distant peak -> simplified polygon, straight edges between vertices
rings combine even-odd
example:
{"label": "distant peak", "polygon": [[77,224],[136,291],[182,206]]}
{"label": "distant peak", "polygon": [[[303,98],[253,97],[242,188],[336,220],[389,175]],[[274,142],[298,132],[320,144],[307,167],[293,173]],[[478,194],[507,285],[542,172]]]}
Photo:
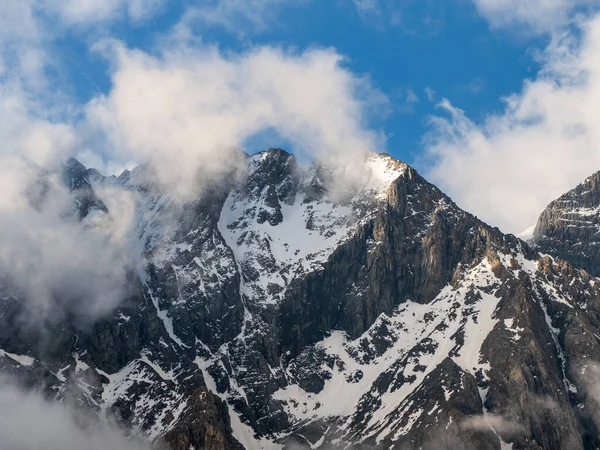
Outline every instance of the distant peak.
{"label": "distant peak", "polygon": [[377,152],[371,151],[367,154],[369,154],[369,158],[377,158],[388,161],[392,162],[398,165],[398,167],[402,166],[404,167],[408,166],[406,163],[399,159],[394,157],[387,152]]}
{"label": "distant peak", "polygon": [[270,149],[256,153],[250,157],[256,157],[260,158],[260,160],[273,158],[279,160],[286,160],[294,156],[287,151],[280,148],[268,148]]}
{"label": "distant peak", "polygon": [[82,186],[89,185],[87,178],[88,173],[84,165],[80,163],[77,159],[71,157],[64,163],[63,170],[63,180],[70,190],[80,189]]}
{"label": "distant peak", "polygon": [[600,187],[600,171],[598,171],[590,176],[585,180],[583,184],[586,185],[592,184],[593,185],[599,185]]}
{"label": "distant peak", "polygon": [[400,177],[404,173],[408,167],[408,165],[392,157],[386,153],[371,153],[367,160],[367,164],[371,171],[373,179],[379,184],[378,189],[383,192],[387,190],[393,181]]}
{"label": "distant peak", "polygon": [[294,155],[284,150],[277,148],[271,148],[265,151],[259,152],[250,156],[250,172],[263,171],[271,172],[288,171],[297,164]]}
{"label": "distant peak", "polygon": [[280,148],[269,148],[265,153],[269,154],[282,155],[291,156],[291,154],[285,150]]}
{"label": "distant peak", "polygon": [[86,170],[85,166],[79,161],[77,159],[73,157],[69,157],[65,163],[65,167],[68,169],[85,170]]}

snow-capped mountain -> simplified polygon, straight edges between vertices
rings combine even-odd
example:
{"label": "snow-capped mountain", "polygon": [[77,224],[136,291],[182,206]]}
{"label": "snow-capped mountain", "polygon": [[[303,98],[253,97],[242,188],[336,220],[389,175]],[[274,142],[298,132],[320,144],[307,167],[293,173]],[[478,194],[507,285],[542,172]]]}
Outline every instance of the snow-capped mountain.
{"label": "snow-capped mountain", "polygon": [[555,254],[596,276],[600,276],[600,172],[597,172],[578,186],[550,204],[541,215],[536,226],[533,241],[543,251],[551,254]]}
{"label": "snow-capped mountain", "polygon": [[[0,371],[15,375],[27,386],[42,386],[49,398],[74,400],[89,414],[117,421],[130,432],[169,449],[527,449],[591,449],[600,446],[600,400],[595,385],[600,359],[600,282],[590,274],[556,257],[565,257],[576,242],[594,247],[588,234],[547,233],[549,220],[541,219],[535,235],[552,237],[554,245],[538,249],[485,224],[460,208],[412,168],[384,154],[370,154],[361,161],[360,177],[340,195],[338,167],[317,162],[303,168],[284,150],[274,149],[248,157],[224,176],[203,181],[197,197],[183,204],[153,182],[151,173],[142,167],[117,177],[104,177],[92,169],[85,171],[72,159],[65,176],[81,218],[114,214],[99,192],[123,191],[135,197],[135,229],[130,238],[138,252],[128,299],[112,315],[84,327],[66,319],[36,328],[19,326],[20,300],[6,289],[0,304]],[[567,194],[578,209],[589,208],[586,188]]]}

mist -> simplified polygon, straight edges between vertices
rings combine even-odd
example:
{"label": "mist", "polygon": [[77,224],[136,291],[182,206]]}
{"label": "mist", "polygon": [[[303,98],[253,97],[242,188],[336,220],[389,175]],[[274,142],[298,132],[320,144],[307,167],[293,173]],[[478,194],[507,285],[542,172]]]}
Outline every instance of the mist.
{"label": "mist", "polygon": [[0,435],[2,439],[0,445],[1,450],[30,450],[35,449],[62,450],[150,450],[150,444],[127,438],[118,428],[99,423],[93,416],[86,416],[87,413],[72,408],[66,404],[46,399],[38,392],[25,392],[8,380],[0,378]]}
{"label": "mist", "polygon": [[[257,47],[240,54],[223,53],[215,46],[195,45],[186,38],[186,33],[180,30],[155,55],[129,48],[120,42],[109,41],[97,46],[99,51],[113,62],[112,87],[108,94],[98,96],[87,104],[85,130],[97,139],[96,144],[107,150],[111,163],[119,165],[131,160],[147,163],[153,168],[158,181],[179,197],[189,198],[197,194],[199,180],[228,172],[239,158],[235,157],[250,139],[262,132],[272,131],[279,141],[289,142],[298,159],[306,162],[314,159],[333,160],[353,168],[366,153],[383,147],[383,136],[367,127],[368,112],[373,108],[385,108],[387,98],[370,85],[368,78],[355,75],[344,67],[344,58],[333,49],[312,49],[300,52],[273,47]],[[279,142],[273,142],[271,146],[278,147]]]}

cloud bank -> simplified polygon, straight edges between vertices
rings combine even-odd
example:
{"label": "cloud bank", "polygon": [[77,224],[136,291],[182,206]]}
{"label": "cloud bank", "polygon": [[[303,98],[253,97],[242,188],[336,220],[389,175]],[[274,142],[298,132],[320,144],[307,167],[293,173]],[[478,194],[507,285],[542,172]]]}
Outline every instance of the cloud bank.
{"label": "cloud bank", "polygon": [[53,401],[47,401],[41,395],[34,392],[26,393],[3,379],[0,382],[0,423],[1,449],[6,450],[41,449],[56,450],[103,450],[107,449],[124,450],[150,450],[151,446],[141,442],[137,442],[127,439],[119,430],[87,420],[82,419],[82,413],[74,411],[64,404]]}
{"label": "cloud bank", "polygon": [[576,19],[577,13],[598,5],[597,0],[476,0],[472,0],[481,16],[488,20],[493,28],[509,28],[513,30],[518,30],[521,34],[544,33],[558,30]]}
{"label": "cloud bank", "polygon": [[0,234],[2,241],[0,248],[0,275],[4,295],[13,295],[24,304],[29,320],[61,318],[65,313],[92,320],[109,312],[120,303],[127,294],[126,283],[127,270],[133,266],[133,259],[129,252],[127,236],[133,223],[133,216],[118,208],[122,205],[133,206],[129,198],[115,195],[113,205],[117,214],[104,221],[103,226],[89,231],[73,212],[73,197],[62,180],[62,165],[77,146],[78,139],[76,129],[68,123],[54,121],[42,104],[31,97],[18,82],[0,83],[0,188]]}
{"label": "cloud bank", "polygon": [[42,0],[37,2],[37,8],[56,14],[66,25],[87,24],[91,22],[99,22],[127,17],[133,20],[140,20],[149,17],[154,13],[165,3],[164,0],[105,0],[101,1],[97,0]]}
{"label": "cloud bank", "polygon": [[567,34],[554,39],[540,57],[544,66],[536,78],[526,81],[521,92],[506,98],[504,111],[489,116],[481,123],[475,123],[461,110],[444,99],[438,106],[445,114],[431,117],[431,130],[424,140],[429,164],[425,170],[425,175],[456,200],[460,206],[508,232],[519,233],[535,223],[538,216],[548,203],[577,185],[592,173],[600,169],[600,130],[597,125],[600,101],[600,17],[583,24],[581,40]]}
{"label": "cloud bank", "polygon": [[344,58],[332,49],[314,49],[298,52],[271,47],[256,47],[245,53],[227,54],[212,46],[192,46],[184,41],[179,41],[155,55],[127,48],[120,43],[109,43],[105,50],[113,60],[112,89],[108,94],[93,99],[86,108],[88,130],[104,137],[99,146],[113,150],[109,157],[116,161],[123,159],[147,162],[154,168],[159,181],[183,195],[187,193],[197,194],[198,173],[219,173],[231,168],[235,155],[247,140],[262,132],[273,130],[278,136],[291,144],[297,156],[311,159],[336,155],[349,160],[381,147],[382,137],[369,129],[367,121],[370,110],[386,104],[387,99],[371,86],[368,79],[355,75],[343,66]]}

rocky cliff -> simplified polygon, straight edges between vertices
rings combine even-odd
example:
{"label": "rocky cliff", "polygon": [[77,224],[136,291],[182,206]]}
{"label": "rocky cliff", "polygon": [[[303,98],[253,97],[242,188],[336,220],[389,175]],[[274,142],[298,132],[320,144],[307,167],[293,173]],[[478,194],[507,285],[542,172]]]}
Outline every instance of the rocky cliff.
{"label": "rocky cliff", "polygon": [[600,171],[591,176],[578,186],[551,203],[543,212],[537,222],[534,233],[533,241],[543,252],[560,257],[587,271],[596,276],[600,276]]}

